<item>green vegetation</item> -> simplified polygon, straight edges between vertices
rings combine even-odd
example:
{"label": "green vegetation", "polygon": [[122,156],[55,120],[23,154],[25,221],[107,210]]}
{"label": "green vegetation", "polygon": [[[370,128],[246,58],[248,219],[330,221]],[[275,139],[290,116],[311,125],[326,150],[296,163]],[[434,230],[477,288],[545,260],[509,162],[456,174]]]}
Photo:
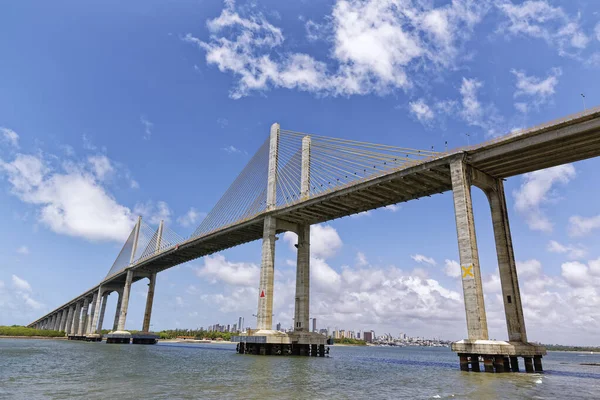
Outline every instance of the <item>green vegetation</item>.
{"label": "green vegetation", "polygon": [[193,338],[197,340],[207,339],[214,340],[220,338],[228,342],[234,334],[227,332],[220,332],[200,330],[178,329],[176,330],[164,330],[159,333],[160,339],[174,339],[180,337]]}
{"label": "green vegetation", "polygon": [[12,325],[14,326],[0,326],[0,336],[18,336],[29,337],[33,336],[50,337],[65,337],[65,331],[43,330],[29,328],[22,326]]}
{"label": "green vegetation", "polygon": [[360,345],[366,345],[366,342],[362,340],[347,338],[343,338],[341,339],[334,339],[334,343],[337,344]]}
{"label": "green vegetation", "polygon": [[600,354],[600,347],[582,346],[572,346],[553,344],[549,344],[551,345],[544,345],[548,351],[568,351],[589,352],[599,352]]}

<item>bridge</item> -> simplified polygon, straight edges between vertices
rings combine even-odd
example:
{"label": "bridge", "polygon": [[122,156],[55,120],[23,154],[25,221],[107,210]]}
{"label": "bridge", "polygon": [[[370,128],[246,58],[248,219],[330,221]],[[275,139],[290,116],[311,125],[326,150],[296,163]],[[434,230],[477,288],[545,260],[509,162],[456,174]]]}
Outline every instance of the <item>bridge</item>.
{"label": "bridge", "polygon": [[[131,284],[142,279],[149,279],[149,285],[142,331],[149,334],[156,274],[181,263],[262,238],[262,250],[256,330],[238,338],[238,352],[258,354],[292,354],[322,356],[324,352],[324,337],[309,331],[310,245],[310,225],[451,190],[453,195],[468,337],[451,346],[459,354],[461,370],[479,371],[481,357],[486,371],[518,371],[521,357],[527,372],[541,371],[545,348],[528,342],[524,319],[503,183],[504,178],[600,155],[600,107],[531,128],[517,131],[484,143],[444,152],[417,150],[302,133],[283,129],[276,123],[272,125],[269,136],[212,210],[189,238],[183,239],[162,224],[156,230],[139,219],[108,274],[100,283],[33,322],[28,326],[43,329],[64,330],[69,337],[100,340],[108,294],[116,292],[119,296],[113,329],[107,341],[130,343],[131,335],[125,328]],[[471,197],[471,186],[479,187],[486,195],[490,203],[508,335],[507,341],[489,341]],[[286,231],[298,233],[294,331],[286,334],[272,330],[275,235]],[[133,341],[143,342],[151,336],[134,336]]]}

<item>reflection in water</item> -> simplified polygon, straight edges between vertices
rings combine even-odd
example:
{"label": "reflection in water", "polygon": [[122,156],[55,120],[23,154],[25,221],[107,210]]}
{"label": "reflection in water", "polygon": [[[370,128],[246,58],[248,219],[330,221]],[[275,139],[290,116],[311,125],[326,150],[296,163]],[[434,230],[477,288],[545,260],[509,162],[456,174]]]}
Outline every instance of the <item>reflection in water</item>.
{"label": "reflection in water", "polygon": [[397,399],[465,398],[476,399],[517,398],[596,398],[600,390],[600,367],[579,365],[580,363],[600,363],[600,355],[580,355],[572,353],[552,353],[544,359],[545,374],[494,374],[461,372],[458,367],[458,357],[446,348],[332,347],[330,358],[249,356],[235,354],[235,345],[181,344],[168,343],[151,346],[120,345],[44,340],[24,340],[0,339],[0,399],[76,398],[95,399],[303,399],[321,398],[334,399],[374,398]]}

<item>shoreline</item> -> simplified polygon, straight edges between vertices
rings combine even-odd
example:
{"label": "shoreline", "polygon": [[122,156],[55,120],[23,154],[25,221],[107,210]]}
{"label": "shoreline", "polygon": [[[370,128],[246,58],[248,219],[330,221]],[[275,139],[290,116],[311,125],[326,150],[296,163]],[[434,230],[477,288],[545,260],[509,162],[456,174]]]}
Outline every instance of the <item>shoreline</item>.
{"label": "shoreline", "polygon": [[57,337],[37,336],[2,336],[4,335],[0,336],[0,339],[33,339],[54,340],[68,340],[67,336],[63,337]]}
{"label": "shoreline", "polygon": [[238,342],[227,341],[223,340],[219,341],[215,340],[207,340],[185,339],[160,339],[159,338],[158,343],[182,343],[203,344],[235,344]]}

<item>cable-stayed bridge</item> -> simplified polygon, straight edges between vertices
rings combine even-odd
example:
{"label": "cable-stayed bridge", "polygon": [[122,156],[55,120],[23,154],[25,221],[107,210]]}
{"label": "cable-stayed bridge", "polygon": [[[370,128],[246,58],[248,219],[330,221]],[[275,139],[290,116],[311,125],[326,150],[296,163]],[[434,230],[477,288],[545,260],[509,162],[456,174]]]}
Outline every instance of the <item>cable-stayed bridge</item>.
{"label": "cable-stayed bridge", "polygon": [[[124,332],[131,283],[147,277],[150,281],[143,331],[149,330],[156,273],[176,265],[247,242],[263,239],[256,337],[266,337],[265,345],[245,341],[242,351],[271,352],[270,339],[279,336],[272,329],[273,273],[276,234],[286,231],[298,233],[298,252],[295,315],[295,332],[310,346],[317,340],[309,334],[309,233],[310,225],[373,209],[452,190],[454,202],[468,333],[468,339],[454,344],[453,348],[461,357],[461,368],[479,369],[479,355],[484,357],[486,369],[518,369],[517,356],[524,357],[526,370],[540,369],[544,349],[528,343],[523,315],[502,179],[520,174],[600,155],[600,107],[494,139],[485,143],[444,152],[411,149],[290,131],[274,123],[268,137],[190,238],[184,239],[162,224],[156,230],[139,219],[105,278],[97,285],[30,324],[40,328],[65,330],[70,336],[95,337],[102,326],[107,296],[112,292],[120,293],[113,331]],[[485,192],[490,202],[509,338],[507,342],[489,341],[471,202],[471,186],[477,186]],[[312,351],[297,345],[300,353]]]}

